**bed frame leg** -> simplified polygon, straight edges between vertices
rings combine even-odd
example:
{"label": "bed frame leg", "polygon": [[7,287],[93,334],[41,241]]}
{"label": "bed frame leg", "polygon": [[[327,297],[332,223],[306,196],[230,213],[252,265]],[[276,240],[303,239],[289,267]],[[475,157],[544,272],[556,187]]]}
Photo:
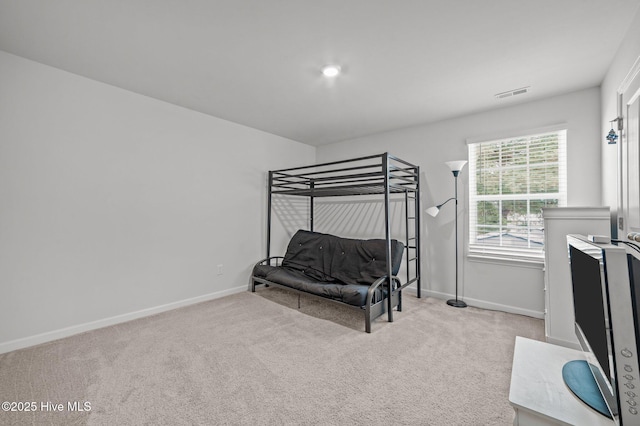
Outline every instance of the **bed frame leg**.
{"label": "bed frame leg", "polygon": [[392,279],[388,279],[388,292],[387,296],[388,300],[387,302],[388,308],[388,322],[393,322],[394,299],[393,284]]}
{"label": "bed frame leg", "polygon": [[371,307],[371,300],[370,298],[365,306],[365,314],[364,312],[365,320],[365,330],[367,333],[371,333],[371,322],[372,322],[371,318],[372,314]]}

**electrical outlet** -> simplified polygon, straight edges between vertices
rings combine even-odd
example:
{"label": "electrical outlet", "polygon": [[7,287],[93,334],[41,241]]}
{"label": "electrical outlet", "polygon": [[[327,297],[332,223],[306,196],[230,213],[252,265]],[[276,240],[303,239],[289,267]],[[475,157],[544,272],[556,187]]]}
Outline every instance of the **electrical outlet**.
{"label": "electrical outlet", "polygon": [[217,267],[217,275],[223,275],[223,264],[218,264]]}

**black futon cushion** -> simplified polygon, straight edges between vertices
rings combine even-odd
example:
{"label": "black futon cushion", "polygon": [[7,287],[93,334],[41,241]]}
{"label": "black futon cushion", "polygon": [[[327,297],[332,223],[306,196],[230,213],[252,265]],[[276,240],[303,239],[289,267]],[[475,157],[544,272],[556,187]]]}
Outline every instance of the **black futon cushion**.
{"label": "black futon cushion", "polygon": [[[363,306],[366,302],[366,296],[370,285],[381,277],[387,275],[386,260],[386,241],[382,239],[359,240],[343,238],[327,234],[298,230],[290,241],[281,267],[258,265],[254,270],[254,275],[288,287],[340,301],[357,306]],[[396,240],[391,240],[392,275],[397,275],[401,264],[404,245]],[[381,300],[383,289],[379,288],[373,301]]]}

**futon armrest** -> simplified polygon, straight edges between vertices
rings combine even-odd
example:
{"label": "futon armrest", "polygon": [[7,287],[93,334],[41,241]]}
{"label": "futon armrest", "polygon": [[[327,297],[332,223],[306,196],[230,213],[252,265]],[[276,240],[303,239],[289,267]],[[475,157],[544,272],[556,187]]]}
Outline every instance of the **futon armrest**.
{"label": "futon armrest", "polygon": [[[386,275],[379,278],[373,283],[369,286],[367,297],[367,304],[370,305],[378,301],[373,301],[373,299],[376,289],[387,282],[387,277]],[[395,288],[401,285],[399,278],[395,276],[392,276],[392,283],[395,283]],[[393,292],[394,288],[389,291],[389,296]]]}
{"label": "futon armrest", "polygon": [[281,262],[281,260],[279,263],[278,259],[284,259],[284,257],[280,256],[272,256],[261,260],[255,264],[255,266],[264,265],[271,265],[272,260],[276,260],[276,262],[275,266],[280,266]]}

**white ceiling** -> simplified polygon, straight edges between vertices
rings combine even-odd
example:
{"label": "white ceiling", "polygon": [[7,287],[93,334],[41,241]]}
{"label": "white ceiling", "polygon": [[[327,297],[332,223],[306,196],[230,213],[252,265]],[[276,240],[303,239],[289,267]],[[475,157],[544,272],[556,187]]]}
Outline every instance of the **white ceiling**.
{"label": "white ceiling", "polygon": [[[639,6],[639,0],[205,0],[0,0],[0,49],[33,60],[158,99],[312,145],[320,145],[403,127],[426,123],[599,85]],[[330,82],[321,76],[320,68],[329,62],[341,65],[345,73]],[[493,94],[531,85],[530,93],[498,101]]]}

